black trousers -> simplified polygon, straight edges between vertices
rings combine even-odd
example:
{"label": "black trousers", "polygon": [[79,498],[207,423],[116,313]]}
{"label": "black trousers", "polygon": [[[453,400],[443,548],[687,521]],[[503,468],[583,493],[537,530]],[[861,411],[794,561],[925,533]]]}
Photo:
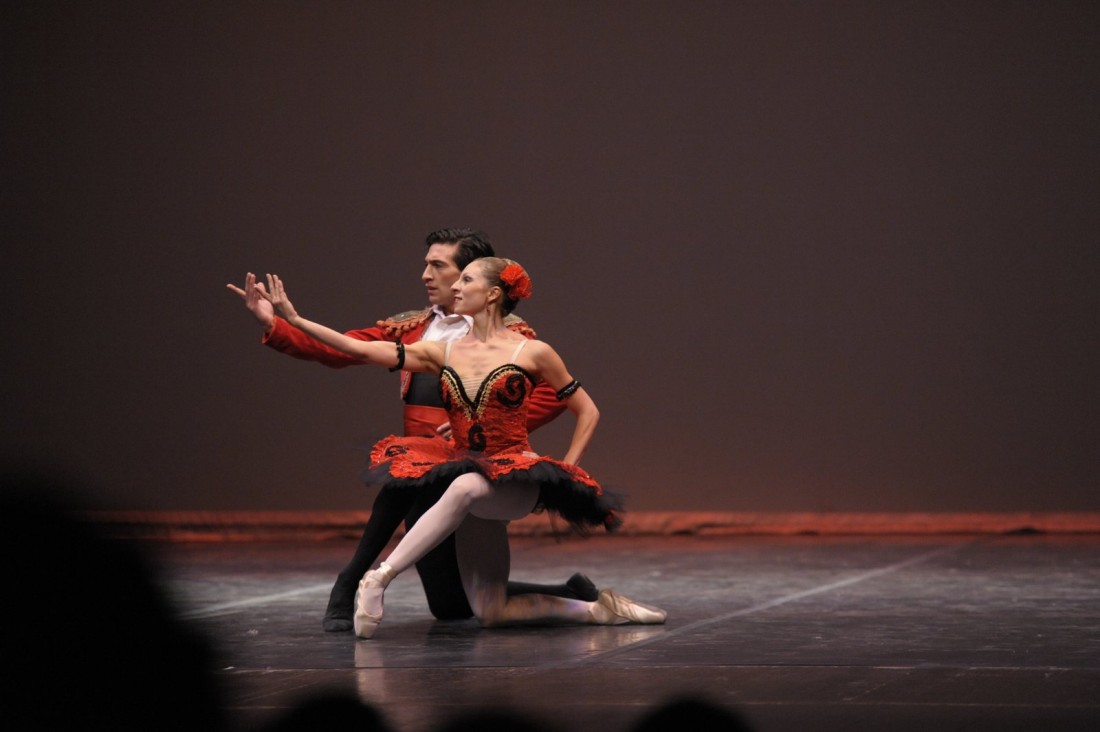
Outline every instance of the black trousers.
{"label": "black trousers", "polygon": [[[371,567],[394,535],[403,520],[407,531],[442,496],[445,486],[424,489],[390,488],[381,489],[372,507],[371,514],[353,558],[340,573],[337,584],[346,588],[353,594],[361,578]],[[432,615],[441,620],[464,619],[474,616],[462,585],[457,558],[455,537],[453,533],[415,563]]]}

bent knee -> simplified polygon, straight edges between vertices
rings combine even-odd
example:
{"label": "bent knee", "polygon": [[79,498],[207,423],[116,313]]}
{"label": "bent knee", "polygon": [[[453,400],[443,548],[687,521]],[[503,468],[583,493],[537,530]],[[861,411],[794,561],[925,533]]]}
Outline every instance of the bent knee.
{"label": "bent knee", "polygon": [[484,477],[476,473],[466,473],[456,478],[447,489],[447,493],[464,504],[468,505],[488,495],[490,491],[490,485]]}
{"label": "bent knee", "polygon": [[482,628],[492,628],[509,624],[509,614],[507,610],[508,601],[493,602],[495,601],[485,601],[485,598],[479,598],[483,601],[476,601],[471,603],[472,613],[474,617]]}
{"label": "bent knee", "polygon": [[507,620],[503,612],[495,611],[486,611],[475,615],[480,627],[485,628],[492,628],[501,627],[507,624]]}

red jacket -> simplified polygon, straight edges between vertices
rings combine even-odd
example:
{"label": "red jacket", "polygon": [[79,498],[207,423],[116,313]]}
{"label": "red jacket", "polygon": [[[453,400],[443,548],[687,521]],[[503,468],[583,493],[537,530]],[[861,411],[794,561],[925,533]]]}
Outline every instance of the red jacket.
{"label": "red jacket", "polygon": [[[299,359],[314,361],[333,368],[365,364],[361,360],[323,344],[277,316],[272,331],[264,336],[263,343],[276,350]],[[408,311],[378,322],[374,327],[349,331],[344,334],[357,340],[401,342],[407,344],[419,341],[433,314],[430,308],[417,311]],[[565,408],[565,404],[557,399],[554,390],[544,382],[540,382],[532,392],[529,402],[528,431],[532,431],[556,418]],[[406,402],[404,406],[405,416],[405,434],[427,434],[426,430],[447,421],[446,412],[437,408],[411,405]],[[503,322],[512,330],[532,339],[536,337],[534,330],[518,316],[510,315]],[[404,369],[401,373],[401,398],[405,401],[412,374]]]}

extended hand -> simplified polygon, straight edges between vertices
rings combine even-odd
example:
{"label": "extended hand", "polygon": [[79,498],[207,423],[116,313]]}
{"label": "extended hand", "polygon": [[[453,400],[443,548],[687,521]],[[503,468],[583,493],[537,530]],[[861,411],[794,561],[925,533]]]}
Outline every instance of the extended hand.
{"label": "extended hand", "polygon": [[294,307],[286,293],[285,288],[280,278],[276,275],[268,274],[267,278],[269,293],[264,293],[264,297],[268,299],[278,314],[293,325],[299,317]]}
{"label": "extended hand", "polygon": [[244,290],[232,284],[227,284],[227,288],[241,296],[245,303],[246,307],[266,329],[271,328],[274,324],[274,308],[270,302],[263,283],[257,283],[255,274],[248,272],[246,277]]}

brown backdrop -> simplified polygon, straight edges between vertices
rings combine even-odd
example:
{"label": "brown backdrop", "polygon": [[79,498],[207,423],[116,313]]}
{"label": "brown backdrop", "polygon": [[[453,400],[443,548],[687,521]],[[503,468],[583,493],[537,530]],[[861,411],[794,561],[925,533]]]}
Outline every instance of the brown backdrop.
{"label": "brown backdrop", "polygon": [[[537,294],[521,310],[591,391],[605,415],[585,466],[644,510],[1096,510],[1098,467],[1100,113],[1100,5],[1088,2],[756,2],[156,2],[96,1],[6,7],[3,14],[3,455],[47,460],[88,477],[108,505],[140,509],[365,508],[370,497],[357,481],[367,445],[399,425],[395,378],[381,369],[330,370],[277,355],[258,344],[258,329],[225,285],[250,271],[280,273],[303,312],[339,328],[357,327],[425,302],[418,280],[425,232],[448,225],[488,229],[500,252],[529,266]],[[535,436],[536,448],[560,455],[569,432],[563,423]]]}

